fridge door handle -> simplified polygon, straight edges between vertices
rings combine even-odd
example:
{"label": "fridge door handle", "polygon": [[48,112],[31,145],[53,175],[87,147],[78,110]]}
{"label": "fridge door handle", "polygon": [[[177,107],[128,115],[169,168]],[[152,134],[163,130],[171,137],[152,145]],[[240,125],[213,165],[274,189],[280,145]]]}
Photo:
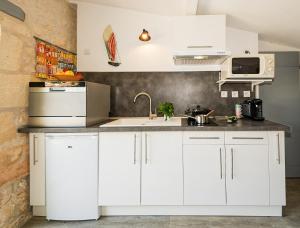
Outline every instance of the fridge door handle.
{"label": "fridge door handle", "polygon": [[36,149],[36,142],[37,136],[34,135],[33,138],[33,165],[37,165],[36,164],[38,161]]}

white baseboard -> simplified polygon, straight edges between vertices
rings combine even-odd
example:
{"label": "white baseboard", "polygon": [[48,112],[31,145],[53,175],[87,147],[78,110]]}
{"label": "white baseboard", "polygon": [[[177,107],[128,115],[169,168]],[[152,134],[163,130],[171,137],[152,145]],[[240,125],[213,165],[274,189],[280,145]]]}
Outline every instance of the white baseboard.
{"label": "white baseboard", "polygon": [[108,216],[131,215],[194,215],[213,216],[211,215],[220,216],[282,216],[282,206],[102,206],[102,216]]}
{"label": "white baseboard", "polygon": [[[191,215],[214,216],[282,216],[282,206],[101,206],[101,216],[115,216],[148,215]],[[33,216],[46,216],[46,208],[43,206],[33,206]]]}

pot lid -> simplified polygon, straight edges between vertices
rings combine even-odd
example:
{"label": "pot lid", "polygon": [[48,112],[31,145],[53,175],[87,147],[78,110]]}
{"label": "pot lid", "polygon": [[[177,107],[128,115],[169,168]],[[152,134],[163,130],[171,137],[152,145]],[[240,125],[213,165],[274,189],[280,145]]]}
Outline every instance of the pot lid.
{"label": "pot lid", "polygon": [[201,106],[199,105],[192,105],[192,106],[187,108],[185,112],[185,114],[193,116],[201,115],[205,115],[211,111],[210,109],[205,108],[201,108]]}

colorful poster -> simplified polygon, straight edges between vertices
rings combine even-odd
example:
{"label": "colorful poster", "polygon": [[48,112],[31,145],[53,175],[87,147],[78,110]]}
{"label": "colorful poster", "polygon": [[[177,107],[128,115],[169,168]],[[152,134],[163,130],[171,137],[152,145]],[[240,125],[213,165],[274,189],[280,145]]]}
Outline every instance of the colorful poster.
{"label": "colorful poster", "polygon": [[77,69],[76,65],[77,61],[77,57],[75,53],[70,52],[64,49],[50,43],[42,40],[36,37],[36,77],[45,79],[50,80],[57,80],[56,75],[62,75],[75,76]]}

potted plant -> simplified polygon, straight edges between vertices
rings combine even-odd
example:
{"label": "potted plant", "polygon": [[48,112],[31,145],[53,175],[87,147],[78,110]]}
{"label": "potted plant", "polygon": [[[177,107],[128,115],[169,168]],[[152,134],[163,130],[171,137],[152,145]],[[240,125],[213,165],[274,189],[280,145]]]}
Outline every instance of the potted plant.
{"label": "potted plant", "polygon": [[164,120],[166,121],[170,119],[174,114],[174,108],[173,104],[169,102],[164,102],[166,103],[160,103],[159,105],[158,112],[164,115]]}

